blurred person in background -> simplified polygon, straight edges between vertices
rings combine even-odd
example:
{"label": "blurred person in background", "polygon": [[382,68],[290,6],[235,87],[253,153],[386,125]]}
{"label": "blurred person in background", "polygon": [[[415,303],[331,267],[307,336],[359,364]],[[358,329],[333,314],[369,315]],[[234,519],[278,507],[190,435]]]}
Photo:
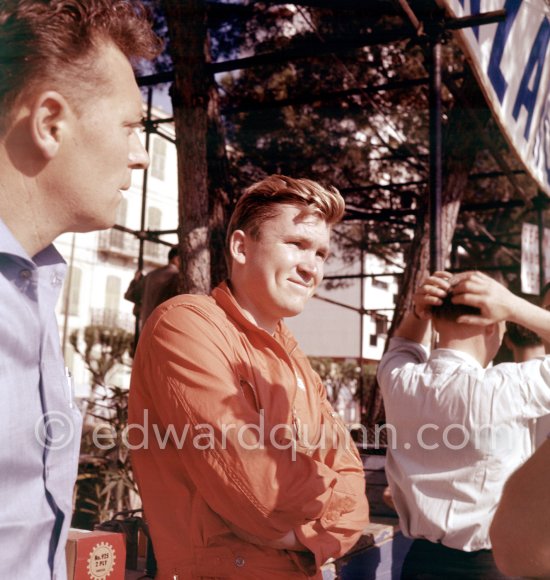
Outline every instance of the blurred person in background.
{"label": "blurred person in background", "polygon": [[[506,324],[506,332],[504,336],[504,342],[507,347],[512,353],[514,362],[524,362],[534,358],[545,356],[545,348],[542,340],[539,335],[520,325],[507,321]],[[550,429],[550,415],[547,415],[533,420],[532,433],[533,451],[543,443]]]}
{"label": "blurred person in background", "polygon": [[531,359],[545,355],[545,350],[540,336],[528,329],[520,325],[507,321],[506,324],[506,331],[504,337],[505,344],[512,353],[514,362],[524,362]]}
{"label": "blurred person in background", "polygon": [[134,303],[134,313],[139,319],[139,327],[142,329],[146,321],[155,308],[167,300],[178,294],[180,259],[177,247],[172,247],[168,253],[168,263],[164,266],[155,269],[145,275],[138,271],[134,277],[125,293],[124,298]]}

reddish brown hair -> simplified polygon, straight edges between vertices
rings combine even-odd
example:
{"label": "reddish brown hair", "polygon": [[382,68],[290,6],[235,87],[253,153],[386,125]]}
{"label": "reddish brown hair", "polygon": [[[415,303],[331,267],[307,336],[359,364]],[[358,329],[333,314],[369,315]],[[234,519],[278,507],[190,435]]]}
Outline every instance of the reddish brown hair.
{"label": "reddish brown hair", "polygon": [[231,270],[231,258],[229,250],[230,239],[234,231],[242,230],[249,234],[253,239],[259,239],[262,225],[277,215],[281,204],[303,206],[305,210],[320,215],[330,226],[342,220],[345,209],[345,202],[337,189],[331,186],[325,187],[314,181],[303,178],[296,179],[283,175],[271,175],[248,188],[239,199],[229,222],[226,240],[226,260]]}
{"label": "reddish brown hair", "polygon": [[246,189],[237,203],[229,224],[227,236],[228,241],[234,231],[239,229],[247,232],[254,238],[258,237],[262,223],[276,216],[279,204],[287,204],[301,206],[321,215],[330,226],[341,220],[345,210],[345,202],[336,188],[332,187],[325,187],[314,181],[307,179],[296,179],[281,175],[272,175]]}
{"label": "reddish brown hair", "polygon": [[147,12],[139,0],[2,0],[0,7],[0,108],[3,117],[0,121],[0,131],[5,128],[9,115],[18,99],[34,87],[50,81],[55,87],[76,88],[83,85],[97,89],[99,71],[94,70],[94,53],[104,42],[111,42],[120,49],[129,60],[144,58],[151,59],[159,53],[162,43],[152,31]]}

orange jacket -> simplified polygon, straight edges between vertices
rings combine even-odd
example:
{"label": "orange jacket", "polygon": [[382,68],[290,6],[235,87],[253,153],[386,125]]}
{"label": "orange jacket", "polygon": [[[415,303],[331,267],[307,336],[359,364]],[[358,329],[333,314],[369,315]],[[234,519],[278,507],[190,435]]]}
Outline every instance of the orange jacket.
{"label": "orange jacket", "polygon": [[[353,546],[369,519],[362,463],[347,431],[327,400],[323,385],[284,323],[280,323],[274,337],[245,318],[225,282],[209,296],[182,295],[168,301],[154,312],[141,335],[133,367],[130,395],[128,440],[132,454],[132,461],[150,528],[159,568],[158,579],[224,578],[286,580],[297,578],[320,578],[319,567],[330,557],[339,557]],[[293,552],[265,547],[291,530],[310,552]]]}

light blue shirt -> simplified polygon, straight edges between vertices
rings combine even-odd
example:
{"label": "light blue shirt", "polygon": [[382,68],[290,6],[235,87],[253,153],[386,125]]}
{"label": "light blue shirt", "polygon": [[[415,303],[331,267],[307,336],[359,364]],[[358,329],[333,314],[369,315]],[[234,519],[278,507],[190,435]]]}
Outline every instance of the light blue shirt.
{"label": "light blue shirt", "polygon": [[66,271],[65,262],[53,246],[48,247],[31,259],[0,219],[0,551],[1,555],[0,574],[2,578],[18,580],[66,579],[65,545],[72,509],[72,496],[77,470],[82,416],[73,404],[60,347],[59,333],[54,310]]}

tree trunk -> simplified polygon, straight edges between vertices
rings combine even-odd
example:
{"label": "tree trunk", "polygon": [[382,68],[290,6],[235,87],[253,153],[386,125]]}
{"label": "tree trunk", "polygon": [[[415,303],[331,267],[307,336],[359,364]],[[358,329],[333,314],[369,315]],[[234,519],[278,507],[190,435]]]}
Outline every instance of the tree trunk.
{"label": "tree trunk", "polygon": [[223,128],[220,118],[218,93],[213,77],[207,70],[207,65],[210,61],[205,0],[162,0],[169,29],[171,54],[173,59],[175,79],[171,94],[173,107],[178,158],[179,196],[179,238],[182,267],[180,286],[182,293],[210,293],[211,287],[225,278],[227,273],[224,254],[224,241],[228,218],[230,199],[229,173]]}
{"label": "tree trunk", "polygon": [[231,186],[229,180],[229,165],[226,153],[224,129],[220,119],[219,104],[219,96],[216,85],[212,82],[209,89],[208,122],[208,137],[207,142],[208,166],[209,208],[210,218],[209,222],[210,242],[210,272],[212,286],[216,286],[227,277],[228,271],[225,256],[225,239],[231,207]]}
{"label": "tree trunk", "polygon": [[[455,101],[455,105],[449,114],[449,119],[444,132],[443,184],[442,197],[442,226],[441,239],[444,262],[448,259],[455,230],[462,197],[467,186],[469,174],[473,166],[477,153],[480,149],[481,141],[477,127],[486,125],[490,112],[483,102],[483,97],[472,74],[466,74],[459,97]],[[419,284],[429,271],[429,256],[430,234],[429,217],[426,206],[420,212],[413,242],[408,255],[400,294],[390,332],[390,336],[399,323],[407,309],[411,307],[414,293]]]}
{"label": "tree trunk", "polygon": [[[481,144],[478,127],[485,126],[490,114],[489,110],[483,101],[483,97],[472,74],[467,71],[459,96],[455,100],[455,105],[449,114],[449,118],[444,134],[443,187],[442,194],[441,239],[444,262],[449,258],[454,233],[463,193],[467,186],[468,178]],[[388,334],[388,341],[400,323],[406,311],[411,308],[416,289],[429,272],[430,228],[427,206],[420,208],[414,238],[405,261],[406,265],[391,327]],[[376,388],[367,408],[367,425],[375,422],[383,413],[380,391]]]}

